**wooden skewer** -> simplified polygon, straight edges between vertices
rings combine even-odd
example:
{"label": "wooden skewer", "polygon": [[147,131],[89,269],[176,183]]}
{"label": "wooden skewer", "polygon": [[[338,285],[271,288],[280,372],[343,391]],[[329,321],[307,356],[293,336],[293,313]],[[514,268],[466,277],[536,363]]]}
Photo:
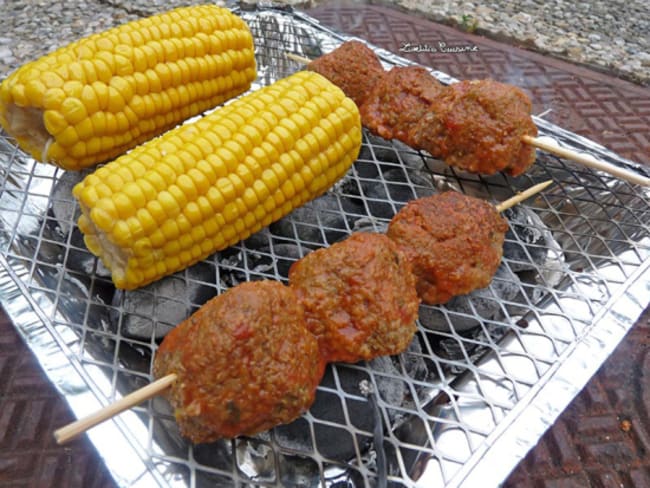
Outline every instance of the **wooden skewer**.
{"label": "wooden skewer", "polygon": [[286,57],[292,60],[305,65],[309,64],[311,61],[311,59],[292,53],[285,53]]}
{"label": "wooden skewer", "polygon": [[554,182],[551,179],[546,181],[542,182],[535,185],[494,206],[499,213],[500,213],[507,209],[512,207],[516,205],[530,197],[540,192]]}
{"label": "wooden skewer", "polygon": [[[178,375],[171,373],[137,390],[85,417],[56,430],[54,436],[58,444],[63,444],[82,434],[91,428],[139,404],[148,399],[159,395],[176,381]],[[499,213],[540,192],[551,184],[553,180],[548,180],[537,184],[494,206]]]}
{"label": "wooden skewer", "polygon": [[83,433],[92,427],[109,419],[120,413],[133,407],[148,399],[158,395],[168,388],[177,378],[176,374],[172,373],[157,380],[144,387],[137,390],[127,395],[115,402],[85,417],[71,423],[55,431],[54,436],[58,444],[63,444]]}
{"label": "wooden skewer", "polygon": [[[522,142],[560,157],[576,162],[585,166],[605,172],[628,182],[645,186],[650,186],[650,179],[640,174],[597,159],[593,156],[579,153],[569,149],[559,147],[532,136],[524,135],[522,138]],[[292,53],[285,53],[286,57],[290,59],[305,65],[310,63],[311,59]]]}
{"label": "wooden skewer", "polygon": [[600,160],[590,155],[580,153],[554,145],[532,136],[524,135],[521,140],[528,144],[553,154],[579,163],[590,168],[603,171],[626,181],[644,186],[650,186],[650,178],[644,176],[640,174]]}

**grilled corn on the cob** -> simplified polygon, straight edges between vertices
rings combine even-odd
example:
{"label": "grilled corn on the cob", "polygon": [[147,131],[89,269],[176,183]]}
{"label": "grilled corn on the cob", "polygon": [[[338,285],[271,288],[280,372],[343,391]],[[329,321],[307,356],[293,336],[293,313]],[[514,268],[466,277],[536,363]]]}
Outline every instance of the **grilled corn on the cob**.
{"label": "grilled corn on the cob", "polygon": [[96,170],[74,188],[73,193],[80,203],[83,214],[78,221],[89,250],[100,257],[111,273],[117,288],[132,289],[184,268],[243,239],[324,192],[347,171],[358,155],[361,142],[361,123],[357,107],[340,89],[320,75],[307,71],[297,73],[239,99],[192,123],[179,127]]}
{"label": "grilled corn on the cob", "polygon": [[246,91],[257,76],[252,35],[246,23],[227,9],[211,5],[177,8],[169,12],[129,23],[80,40],[19,68],[0,84],[0,123],[22,148],[39,161],[50,162],[67,169],[81,169],[108,160],[196,115]]}

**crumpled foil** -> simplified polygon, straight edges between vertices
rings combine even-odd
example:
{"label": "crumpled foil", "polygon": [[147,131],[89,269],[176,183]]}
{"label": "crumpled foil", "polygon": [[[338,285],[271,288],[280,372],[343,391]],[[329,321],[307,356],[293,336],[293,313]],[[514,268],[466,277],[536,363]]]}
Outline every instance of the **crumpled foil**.
{"label": "crumpled foil", "polygon": [[[36,163],[0,132],[0,294],[2,305],[76,415],[81,417],[150,382],[152,356],[164,335],[211,297],[243,281],[257,279],[286,280],[289,265],[311,250],[327,246],[358,230],[383,231],[393,214],[409,200],[452,188],[496,203],[540,181],[552,179],[555,185],[506,213],[509,224],[503,262],[490,286],[440,306],[421,306],[416,338],[404,354],[352,365],[336,364],[329,366],[312,408],[297,421],[256,436],[193,446],[179,436],[169,405],[161,398],[152,399],[91,430],[88,434],[120,486],[349,486],[493,486],[499,484],[583,387],[647,306],[650,295],[650,196],[647,190],[543,153],[530,171],[516,179],[502,174],[486,177],[462,173],[402,144],[365,133],[362,150],[352,170],[326,194],[250,238],[186,270],[135,291],[115,291],[105,268],[86,250],[75,221],[80,211],[69,190],[83,175]],[[286,57],[287,51],[314,59],[349,38],[327,29],[308,16],[285,8],[246,6],[237,10],[255,33],[259,76],[254,89],[303,68]],[[593,142],[538,119],[541,136],[558,144],[642,173],[643,169]],[[376,48],[385,66],[409,64],[400,57]],[[432,71],[444,84],[456,81],[443,73]]]}

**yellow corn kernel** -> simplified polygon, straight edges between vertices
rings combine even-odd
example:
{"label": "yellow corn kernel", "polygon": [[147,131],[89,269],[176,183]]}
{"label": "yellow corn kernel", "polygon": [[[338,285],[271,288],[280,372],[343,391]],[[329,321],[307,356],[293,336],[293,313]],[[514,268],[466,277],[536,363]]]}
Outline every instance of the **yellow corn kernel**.
{"label": "yellow corn kernel", "polygon": [[[227,9],[212,4],[182,8],[129,23],[82,39],[21,67],[4,80],[0,86],[0,124],[18,143],[20,147],[37,159],[68,169],[82,169],[113,158],[177,125],[186,119],[204,112],[249,89],[257,74],[252,36],[246,23]],[[84,132],[73,136],[67,129],[75,130],[79,123],[89,118],[92,123],[81,126]],[[214,45],[213,38],[221,39],[219,46]]]}
{"label": "yellow corn kernel", "polygon": [[[132,289],[179,270],[243,239],[325,191],[346,172],[357,156],[361,142],[361,126],[358,110],[345,96],[341,90],[314,72],[303,71],[241,98],[192,123],[180,127],[131,151],[90,174],[72,190],[82,209],[80,227],[86,236],[92,236],[92,250],[111,271],[114,283],[119,288]],[[318,97],[329,100],[319,111],[320,117],[316,119],[311,108],[298,117],[286,116],[273,125],[266,122],[287,99],[298,115]]]}

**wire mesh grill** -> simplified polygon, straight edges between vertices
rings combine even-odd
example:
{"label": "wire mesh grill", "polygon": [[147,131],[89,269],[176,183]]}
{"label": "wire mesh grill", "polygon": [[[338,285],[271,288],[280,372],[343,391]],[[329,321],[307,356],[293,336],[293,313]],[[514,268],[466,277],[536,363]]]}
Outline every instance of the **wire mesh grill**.
{"label": "wire mesh grill", "polygon": [[[310,251],[337,242],[355,231],[383,231],[391,217],[409,200],[451,189],[496,202],[549,177],[556,183],[544,193],[505,213],[509,223],[503,262],[489,287],[455,299],[443,306],[421,306],[417,336],[405,353],[364,363],[329,365],[312,408],[299,420],[255,437],[192,446],[180,437],[168,404],[158,397],[135,408],[135,423],[118,426],[162,486],[377,486],[387,480],[388,486],[451,486],[462,480],[529,403],[585,338],[630,287],[647,288],[650,247],[650,199],[634,186],[540,153],[534,168],[522,177],[468,175],[454,170],[418,151],[365,133],[361,153],[353,168],[330,192],[240,243],[188,269],[139,290],[124,292],[114,290],[107,270],[86,250],[76,223],[79,211],[70,188],[84,176],[36,163],[20,152],[4,133],[0,139],[1,181],[0,212],[0,244],[6,269],[23,294],[27,295],[66,358],[84,378],[84,385],[104,404],[149,383],[154,350],[168,331],[213,296],[241,282],[262,279],[286,280],[289,265]],[[313,57],[329,50],[344,39],[299,15],[275,10],[240,12],[255,31],[259,72],[258,87],[301,68],[283,55],[289,51]],[[578,138],[569,137],[571,143],[626,165],[622,160]],[[567,133],[540,123],[544,133],[558,141],[567,140]],[[126,474],[118,473],[125,484],[137,483]],[[402,62],[384,53],[386,64]]]}

